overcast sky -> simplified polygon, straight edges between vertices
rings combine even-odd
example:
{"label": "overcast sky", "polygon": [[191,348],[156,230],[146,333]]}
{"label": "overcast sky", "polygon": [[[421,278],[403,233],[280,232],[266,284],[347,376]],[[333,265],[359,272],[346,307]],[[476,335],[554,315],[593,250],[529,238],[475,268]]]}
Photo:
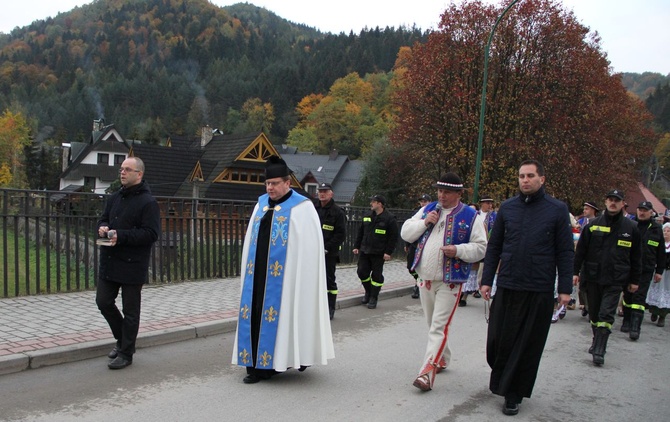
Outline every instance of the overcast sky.
{"label": "overcast sky", "polygon": [[[656,72],[666,75],[670,74],[670,55],[667,50],[670,37],[670,0],[560,0],[568,9],[572,9],[580,22],[601,35],[603,49],[607,54],[615,72]],[[441,14],[452,0],[411,0],[406,3],[386,0],[337,0],[337,8],[321,6],[320,2],[312,0],[253,0],[248,2],[263,7],[288,20],[334,33],[355,31],[365,28],[407,25],[415,24],[422,29],[435,28]],[[90,0],[4,0],[0,14],[0,32],[8,33],[17,26],[25,26],[38,19],[43,19],[91,2]],[[210,0],[214,4],[222,6],[238,3],[240,0]],[[498,0],[485,0],[496,4]]]}

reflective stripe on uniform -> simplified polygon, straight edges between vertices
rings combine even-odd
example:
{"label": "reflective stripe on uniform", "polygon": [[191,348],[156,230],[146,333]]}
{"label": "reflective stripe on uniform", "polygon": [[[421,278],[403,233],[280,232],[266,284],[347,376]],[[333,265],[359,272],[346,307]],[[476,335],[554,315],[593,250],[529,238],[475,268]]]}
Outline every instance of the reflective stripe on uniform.
{"label": "reflective stripe on uniform", "polygon": [[655,247],[659,246],[659,242],[654,241],[652,240],[648,240],[647,244],[653,247]]}
{"label": "reflective stripe on uniform", "polygon": [[610,233],[611,232],[611,228],[606,226],[597,226],[595,225],[590,227],[590,231],[592,232],[597,231],[606,233]]}
{"label": "reflective stripe on uniform", "polygon": [[386,234],[386,230],[384,229],[375,229],[375,234]]}
{"label": "reflective stripe on uniform", "polygon": [[620,246],[629,248],[632,246],[632,242],[631,241],[619,240],[618,239],[617,246]]}
{"label": "reflective stripe on uniform", "polygon": [[322,224],[322,229],[325,230],[332,231],[334,230],[334,226],[324,224],[323,226]]}
{"label": "reflective stripe on uniform", "polygon": [[596,322],[598,323],[591,322],[591,325],[597,327],[595,328],[600,328],[602,327],[611,330],[612,326],[612,324],[605,322]]}

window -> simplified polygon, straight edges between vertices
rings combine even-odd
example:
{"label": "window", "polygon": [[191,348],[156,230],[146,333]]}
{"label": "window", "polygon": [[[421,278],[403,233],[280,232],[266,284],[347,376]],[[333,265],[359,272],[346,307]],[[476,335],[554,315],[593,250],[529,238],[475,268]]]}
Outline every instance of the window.
{"label": "window", "polygon": [[317,197],[317,190],[318,184],[312,183],[305,183],[305,189],[307,193],[314,197]]}
{"label": "window", "polygon": [[114,164],[117,165],[121,165],[125,159],[126,158],[125,155],[115,154],[114,157]]}
{"label": "window", "polygon": [[85,190],[92,191],[90,192],[95,192],[96,182],[96,178],[94,177],[84,177],[84,184]]}
{"label": "window", "polygon": [[109,154],[105,153],[98,153],[97,156],[97,163],[103,165],[109,165]]}

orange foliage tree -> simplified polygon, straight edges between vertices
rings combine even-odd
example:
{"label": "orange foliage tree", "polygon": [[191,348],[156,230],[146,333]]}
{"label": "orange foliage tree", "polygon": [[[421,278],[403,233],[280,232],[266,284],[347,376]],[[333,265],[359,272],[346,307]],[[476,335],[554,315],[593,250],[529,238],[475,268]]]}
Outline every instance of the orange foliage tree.
{"label": "orange foliage tree", "polygon": [[[640,101],[627,94],[619,75],[612,75],[606,55],[600,48],[600,39],[577,21],[573,14],[550,0],[519,2],[500,22],[491,46],[487,92],[487,106],[480,190],[502,200],[517,192],[516,172],[520,161],[531,158],[538,159],[546,166],[548,191],[577,208],[584,200],[600,196],[610,188],[628,186],[654,149],[654,136],[649,127],[650,116]],[[451,5],[442,16],[439,27],[424,45],[416,45],[410,53],[404,51],[396,66],[402,70],[394,101],[398,119],[390,137],[393,147],[402,152],[392,164],[389,176],[406,186],[411,198],[426,189],[441,174],[450,169],[459,173],[471,187],[474,180],[485,44],[495,21],[509,2],[496,6],[474,1],[461,5]]]}

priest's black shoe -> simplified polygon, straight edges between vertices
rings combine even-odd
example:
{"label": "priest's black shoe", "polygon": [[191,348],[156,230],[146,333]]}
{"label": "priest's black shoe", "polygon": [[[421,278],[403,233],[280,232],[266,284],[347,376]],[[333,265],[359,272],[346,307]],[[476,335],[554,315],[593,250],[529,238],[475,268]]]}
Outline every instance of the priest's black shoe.
{"label": "priest's black shoe", "polygon": [[504,405],[502,409],[502,412],[506,415],[514,415],[518,414],[519,410],[519,406],[516,402],[508,401],[506,400]]}
{"label": "priest's black shoe", "polygon": [[261,379],[261,378],[253,374],[249,374],[243,379],[243,383],[247,384],[251,384],[258,383]]}
{"label": "priest's black shoe", "polygon": [[123,369],[132,364],[132,359],[126,359],[120,356],[118,356],[108,364],[108,368],[116,370],[117,369]]}
{"label": "priest's black shoe", "polygon": [[114,347],[107,355],[109,359],[115,359],[118,355],[118,348],[116,347]]}

